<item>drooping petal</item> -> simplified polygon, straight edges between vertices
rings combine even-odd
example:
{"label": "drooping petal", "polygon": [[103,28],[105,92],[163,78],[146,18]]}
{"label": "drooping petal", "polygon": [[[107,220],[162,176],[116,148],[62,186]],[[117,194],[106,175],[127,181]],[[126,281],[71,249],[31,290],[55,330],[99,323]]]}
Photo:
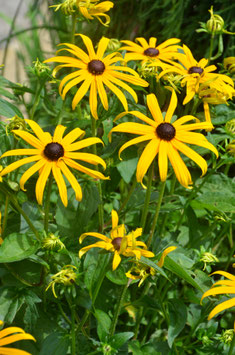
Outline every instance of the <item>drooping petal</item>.
{"label": "drooping petal", "polygon": [[41,141],[31,134],[25,131],[21,130],[13,130],[12,132],[23,139],[28,143],[38,149],[41,150],[43,149],[45,144],[44,145]]}
{"label": "drooping petal", "polygon": [[35,134],[39,139],[42,142],[46,145],[47,144],[53,141],[50,134],[45,135],[45,133],[38,124],[34,121],[29,119],[25,119],[25,120],[29,125]]}
{"label": "drooping petal", "polygon": [[165,257],[171,252],[175,250],[178,247],[174,246],[172,246],[167,248],[163,251],[163,252],[159,261],[157,264],[159,267],[162,267],[164,264]]}
{"label": "drooping petal", "polygon": [[78,34],[82,39],[86,47],[89,54],[89,59],[91,60],[98,59],[96,54],[95,53],[94,48],[92,42],[89,37],[82,34]]}
{"label": "drooping petal", "polygon": [[197,153],[192,149],[186,145],[175,139],[172,140],[172,145],[178,150],[191,159],[197,164],[199,165],[202,171],[202,177],[207,171],[207,164],[204,158],[203,158]]}
{"label": "drooping petal", "polygon": [[92,115],[96,120],[98,119],[97,110],[97,89],[96,80],[93,80],[91,83],[89,99],[90,110]]}
{"label": "drooping petal", "polygon": [[[64,99],[68,91],[73,87],[77,85],[81,82],[86,80],[88,78],[92,76],[90,75],[88,75],[87,71],[83,71],[85,72],[83,73],[74,79],[68,82],[64,87],[62,93],[61,91],[61,96],[64,101]],[[84,84],[83,82],[82,86]],[[87,92],[86,90],[85,94]]]}
{"label": "drooping petal", "polygon": [[116,251],[115,250],[112,264],[112,269],[115,270],[116,270],[116,269],[120,263],[121,262],[121,258],[118,252]]}
{"label": "drooping petal", "polygon": [[108,247],[107,243],[106,243],[102,241],[101,242],[97,242],[81,249],[79,251],[79,258],[80,258],[89,250],[95,247],[97,248],[101,248],[106,250],[110,250],[106,248],[108,248]]}
{"label": "drooping petal", "polygon": [[84,239],[88,236],[90,236],[100,239],[105,242],[110,244],[111,243],[111,239],[100,233],[94,232],[90,232],[88,233],[83,233],[79,238],[79,243],[82,243]]}
{"label": "drooping petal", "polygon": [[65,155],[66,159],[67,158],[84,161],[90,164],[98,165],[98,164],[102,165],[106,170],[106,164],[104,160],[98,156],[94,154],[89,153],[71,152],[67,152]]}
{"label": "drooping petal", "polygon": [[122,152],[128,147],[132,145],[135,145],[139,143],[143,142],[147,140],[150,140],[156,137],[151,133],[152,134],[147,134],[143,136],[140,136],[130,140],[124,144],[123,144],[119,150],[118,155],[119,153],[119,159],[122,160],[120,155],[121,155]]}
{"label": "drooping petal", "polygon": [[69,43],[62,43],[59,45],[65,45],[69,48],[73,49],[79,59],[80,59],[84,62],[87,63],[89,62],[89,58],[87,54],[81,49],[77,46],[73,44]]}
{"label": "drooping petal", "polygon": [[180,131],[182,132],[177,131],[175,138],[180,141],[186,143],[197,145],[210,150],[218,157],[218,152],[216,148],[209,142],[206,139],[202,134],[193,132],[186,132]]}
{"label": "drooping petal", "polygon": [[177,104],[177,97],[174,89],[170,87],[166,87],[172,92],[172,94],[171,98],[170,103],[165,116],[165,120],[164,121],[168,123],[170,122],[176,108]]}
{"label": "drooping petal", "polygon": [[168,158],[167,154],[168,148],[168,142],[163,140],[160,140],[159,146],[158,159],[159,173],[161,181],[165,181],[167,177],[168,167]]}
{"label": "drooping petal", "polygon": [[90,86],[92,81],[93,80],[92,75],[88,75],[84,82],[77,91],[73,99],[72,104],[72,109],[74,110],[77,105],[80,101],[85,95],[89,89]]}
{"label": "drooping petal", "polygon": [[102,78],[101,78],[98,76],[96,76],[96,80],[98,92],[102,104],[106,111],[107,109],[108,111],[108,101],[106,92],[104,88]]}
{"label": "drooping petal", "polygon": [[177,178],[181,185],[182,185],[187,188],[192,184],[191,176],[185,164],[179,154],[177,150],[173,147],[171,143],[169,141],[168,148],[168,156],[175,173]]}
{"label": "drooping petal", "polygon": [[125,96],[119,88],[118,88],[114,85],[107,79],[106,78],[104,74],[102,78],[104,84],[116,95],[121,102],[125,110],[127,111],[128,109],[127,101]]}
{"label": "drooping petal", "polygon": [[123,82],[120,80],[116,78],[114,77],[116,76],[109,75],[107,72],[106,74],[106,78],[111,82],[112,82],[117,85],[121,87],[125,90],[129,92],[132,97],[134,98],[135,102],[139,101],[138,100],[136,92],[128,85]]}
{"label": "drooping petal", "polygon": [[68,158],[64,159],[64,161],[67,165],[73,168],[90,176],[96,179],[101,179],[105,180],[109,179],[109,177],[105,177],[102,173],[99,172],[85,167]]}
{"label": "drooping petal", "polygon": [[157,137],[156,139],[152,139],[147,145],[142,153],[137,165],[136,176],[137,182],[140,182],[145,189],[145,187],[142,181],[144,176],[146,173],[149,167],[158,153],[160,141]]}
{"label": "drooping petal", "polygon": [[126,123],[122,123],[115,127],[110,131],[109,136],[114,132],[119,132],[130,133],[140,135],[152,134],[155,133],[155,128],[145,125],[139,123],[129,122],[124,122]]}
{"label": "drooping petal", "polygon": [[41,152],[41,150],[37,149],[12,149],[14,150],[10,150],[2,154],[1,158],[7,157],[10,156],[27,155],[39,155]]}
{"label": "drooping petal", "polygon": [[52,167],[52,172],[58,187],[60,196],[63,204],[66,208],[68,203],[67,194],[67,190],[65,182],[61,172],[60,168],[58,167],[56,162],[53,162]]}
{"label": "drooping petal", "polygon": [[76,200],[81,201],[82,199],[82,190],[80,185],[75,177],[71,172],[63,161],[64,160],[61,160],[57,163],[65,177],[66,177],[75,192]]}
{"label": "drooping petal", "polygon": [[212,319],[212,318],[220,312],[226,309],[228,309],[235,306],[235,298],[231,298],[233,299],[230,299],[226,301],[221,303],[214,308],[210,313],[208,317],[208,320]]}
{"label": "drooping petal", "polygon": [[26,171],[25,171],[20,180],[20,187],[23,191],[27,191],[26,190],[24,187],[25,184],[30,177],[39,170],[47,163],[45,159],[41,159]]}
{"label": "drooping petal", "polygon": [[24,158],[17,161],[9,165],[1,171],[0,176],[3,176],[12,171],[25,164],[27,164],[42,159],[42,156],[40,155],[35,155],[35,156]]}
{"label": "drooping petal", "polygon": [[39,205],[42,205],[43,195],[45,187],[45,185],[50,174],[52,167],[52,163],[48,162],[43,166],[43,167],[40,173],[39,177],[37,181],[35,190],[36,194],[36,198],[38,202]]}
{"label": "drooping petal", "polygon": [[[15,342],[17,341],[24,340],[35,340],[33,336],[27,333],[23,333],[19,334],[16,334],[2,338],[0,340],[0,346],[4,346]],[[2,350],[0,347],[0,349],[2,355]]]}
{"label": "drooping petal", "polygon": [[235,276],[230,273],[223,271],[216,271],[211,274],[213,275],[218,274],[227,278],[232,281],[235,281]]}

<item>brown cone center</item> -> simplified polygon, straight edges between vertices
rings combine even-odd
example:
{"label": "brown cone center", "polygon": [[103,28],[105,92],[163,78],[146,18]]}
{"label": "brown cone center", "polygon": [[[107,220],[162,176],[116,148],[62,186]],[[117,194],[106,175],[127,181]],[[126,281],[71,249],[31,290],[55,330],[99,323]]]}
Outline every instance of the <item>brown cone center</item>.
{"label": "brown cone center", "polygon": [[56,161],[60,158],[64,156],[64,149],[62,145],[58,143],[48,143],[44,149],[44,154],[48,160],[52,161]]}
{"label": "brown cone center", "polygon": [[99,75],[103,74],[104,70],[105,70],[105,66],[103,62],[99,60],[93,60],[88,63],[88,71],[93,74],[95,75]]}
{"label": "brown cone center", "polygon": [[162,123],[160,124],[159,124],[156,130],[158,137],[161,139],[168,141],[172,140],[175,136],[176,131],[173,125],[169,123]]}
{"label": "brown cone center", "polygon": [[112,245],[113,244],[115,250],[120,250],[122,239],[121,237],[116,237],[118,238],[114,238],[112,241]]}
{"label": "brown cone center", "polygon": [[147,49],[144,51],[144,54],[148,56],[153,57],[157,56],[159,54],[159,50],[155,48],[151,47]]}
{"label": "brown cone center", "polygon": [[204,70],[202,68],[195,66],[193,66],[189,68],[188,73],[189,74],[200,74],[200,75],[202,74]]}

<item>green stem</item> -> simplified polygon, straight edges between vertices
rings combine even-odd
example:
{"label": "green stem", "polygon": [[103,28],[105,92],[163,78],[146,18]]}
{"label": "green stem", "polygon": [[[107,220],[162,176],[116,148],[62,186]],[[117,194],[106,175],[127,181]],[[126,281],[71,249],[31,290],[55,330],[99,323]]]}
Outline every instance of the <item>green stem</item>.
{"label": "green stem", "polygon": [[[165,213],[163,219],[163,221],[162,221],[160,230],[159,235],[162,236],[165,230],[165,226],[167,222],[169,215],[169,213]],[[176,176],[174,173],[171,183],[171,187],[170,189],[169,196],[173,195],[175,187],[176,181]]]}
{"label": "green stem", "polygon": [[62,123],[63,117],[63,113],[65,105],[65,100],[64,98],[62,105],[62,106],[57,117],[57,125],[60,125]]}
{"label": "green stem", "polygon": [[[144,307],[141,307],[138,313],[138,315],[134,331],[134,339],[137,339],[140,326],[143,315]],[[151,283],[147,281],[147,282],[144,288],[140,298],[141,299],[147,294],[150,288],[151,284]]]}
{"label": "green stem", "polygon": [[214,34],[212,33],[210,40],[210,47],[209,52],[208,63],[208,65],[210,61],[212,56],[213,50],[214,38]]}
{"label": "green stem", "polygon": [[148,246],[148,249],[151,244],[153,235],[154,235],[155,228],[158,220],[160,210],[163,198],[166,182],[166,181],[162,182],[161,183],[161,188],[160,186],[159,196],[155,213],[152,224],[152,226],[149,237],[147,243],[147,248]]}
{"label": "green stem", "polygon": [[6,228],[8,216],[9,201],[9,197],[7,194],[6,197],[5,206],[4,215],[2,227],[2,231],[1,236],[3,240],[4,238],[5,228]]}
{"label": "green stem", "polygon": [[75,42],[75,35],[76,25],[76,21],[77,17],[76,14],[73,13],[72,16],[72,23],[71,34],[71,38],[70,40],[73,45]]}
{"label": "green stem", "polygon": [[234,354],[235,346],[235,334],[234,332],[233,337],[232,342],[231,342],[228,355],[233,355]]}
{"label": "green stem", "polygon": [[52,174],[50,174],[48,185],[46,199],[44,209],[44,228],[46,233],[48,233],[49,214],[50,204],[50,198],[52,186],[53,178]]}
{"label": "green stem", "polygon": [[144,230],[145,226],[147,217],[149,204],[150,200],[151,192],[152,181],[153,179],[154,163],[152,163],[149,169],[148,175],[148,179],[147,190],[146,192],[144,206],[141,218],[141,220],[140,224],[144,232]]}
{"label": "green stem", "polygon": [[114,335],[118,319],[123,303],[128,286],[128,282],[123,286],[121,290],[120,296],[118,302],[116,306],[116,308],[112,321],[110,329],[110,337],[112,337]]}
{"label": "green stem", "polygon": [[76,342],[75,325],[75,305],[74,303],[71,307],[71,355],[76,355]]}
{"label": "green stem", "polygon": [[[100,180],[97,180],[97,186],[100,199],[100,202],[98,206],[98,210],[99,226],[99,230],[102,234],[104,226],[103,203],[102,190],[102,189]],[[92,136],[95,137],[96,137],[97,130],[96,129],[96,121],[92,116],[92,128],[91,126],[92,132]],[[97,148],[95,143],[92,147],[93,153],[93,154],[97,155]],[[95,170],[99,171],[98,166],[95,166]]]}
{"label": "green stem", "polygon": [[30,119],[34,120],[34,115],[37,107],[39,103],[40,97],[41,92],[44,85],[44,82],[42,83],[37,82],[36,86],[36,90],[34,100],[33,105],[31,109],[30,115]]}
{"label": "green stem", "polygon": [[41,239],[36,228],[34,226],[27,215],[23,210],[15,199],[10,196],[9,197],[10,201],[13,205],[23,217],[35,235],[36,239],[40,242],[41,242]]}
{"label": "green stem", "polygon": [[[95,302],[99,292],[101,286],[105,277],[107,266],[109,263],[109,255],[106,259],[99,263],[99,265],[102,265],[101,268],[98,280],[96,286],[96,287],[92,296],[92,304],[94,307]],[[87,309],[84,314],[79,325],[78,330],[79,331],[80,331],[87,320],[91,312],[91,310],[89,309]]]}
{"label": "green stem", "polygon": [[136,178],[135,179],[130,189],[129,190],[127,195],[122,204],[118,210],[118,212],[117,210],[118,216],[123,209],[124,209],[128,202],[131,196],[135,189],[137,183]]}
{"label": "green stem", "polygon": [[5,65],[6,63],[7,56],[10,40],[12,36],[11,36],[14,29],[16,20],[20,10],[21,6],[23,2],[23,0],[20,0],[16,9],[11,25],[9,33],[7,39],[6,45],[4,51],[2,64],[4,65],[2,71],[2,76],[4,76]]}

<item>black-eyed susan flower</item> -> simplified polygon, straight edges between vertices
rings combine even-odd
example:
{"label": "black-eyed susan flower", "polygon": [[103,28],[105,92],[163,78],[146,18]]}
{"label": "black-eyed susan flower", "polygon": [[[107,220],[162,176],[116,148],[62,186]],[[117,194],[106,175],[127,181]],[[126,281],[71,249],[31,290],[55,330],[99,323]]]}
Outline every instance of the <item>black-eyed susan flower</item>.
{"label": "black-eyed susan flower", "polygon": [[[5,347],[5,345],[8,345],[21,340],[31,340],[36,341],[34,337],[31,335],[27,333],[22,329],[18,327],[9,327],[0,331],[0,354],[5,355],[31,355],[31,354],[23,350],[21,350],[14,348]],[[4,324],[2,323],[4,322],[0,321],[0,325]]]}
{"label": "black-eyed susan flower", "polygon": [[112,229],[110,232],[110,238],[102,234],[94,232],[84,233],[79,238],[80,244],[88,236],[92,236],[101,240],[101,241],[95,243],[80,249],[79,254],[80,259],[88,250],[95,247],[98,248],[102,248],[110,252],[114,252],[114,256],[112,265],[113,271],[117,268],[121,261],[121,254],[128,257],[133,256],[140,260],[141,256],[148,257],[154,257],[154,254],[150,251],[147,250],[147,247],[144,242],[136,241],[136,237],[137,238],[142,235],[142,228],[138,228],[127,235],[124,224],[118,225],[118,215],[116,211],[112,209]]}
{"label": "black-eyed susan flower", "polygon": [[144,37],[140,37],[135,39],[140,43],[138,44],[129,40],[124,40],[120,41],[127,45],[120,48],[120,50],[126,50],[127,52],[125,55],[124,60],[127,62],[131,60],[142,60],[143,62],[148,61],[154,61],[156,66],[164,67],[164,62],[168,62],[169,60],[178,59],[178,49],[182,47],[176,44],[179,43],[181,39],[173,38],[169,39],[162,43],[156,46],[157,38],[151,37],[148,42]]}
{"label": "black-eyed susan flower", "polygon": [[[113,2],[109,1],[99,2],[99,0],[64,0],[63,3],[55,5],[49,6],[51,7],[55,7],[55,11],[61,10],[65,15],[71,15],[77,12],[77,14],[82,14],[86,19],[91,20],[95,17],[105,26],[107,26],[110,22],[110,17],[105,13],[108,11],[114,6]],[[101,19],[104,18],[105,22]]]}
{"label": "black-eyed susan flower", "polygon": [[[138,287],[140,287],[143,282],[144,282],[146,278],[150,276],[150,275],[153,276],[156,274],[156,270],[152,267],[150,267],[141,263],[137,261],[125,275],[129,278],[135,280],[139,280]],[[163,252],[160,259],[157,264],[159,267],[163,267],[165,259],[165,258],[170,252],[174,251],[177,247],[176,246],[172,246],[167,248],[163,251]]]}
{"label": "black-eyed susan flower", "polygon": [[58,273],[54,274],[51,278],[52,280],[49,284],[46,289],[46,291],[51,287],[52,287],[52,291],[55,298],[57,298],[56,291],[55,293],[55,288],[56,284],[60,284],[66,287],[68,287],[73,286],[75,282],[77,277],[77,272],[76,274],[77,269],[75,266],[71,265],[65,265]]}
{"label": "black-eyed susan flower", "polygon": [[198,123],[184,124],[197,118],[190,115],[183,116],[171,124],[171,120],[177,105],[177,97],[173,89],[169,88],[172,92],[171,100],[167,111],[164,118],[160,108],[156,96],[152,94],[147,95],[147,105],[154,119],[152,119],[137,111],[124,112],[118,115],[116,119],[120,118],[128,114],[131,114],[148,124],[142,124],[134,122],[128,122],[122,123],[112,129],[109,134],[109,138],[113,132],[124,132],[138,135],[138,137],[129,141],[122,146],[119,151],[119,157],[123,150],[130,146],[143,142],[150,141],[146,146],[138,161],[136,174],[137,182],[139,182],[145,187],[142,182],[143,178],[154,159],[158,154],[158,161],[160,177],[161,181],[165,181],[167,177],[168,167],[168,157],[178,180],[184,187],[188,188],[192,183],[191,176],[187,167],[180,155],[179,151],[191,159],[199,165],[204,176],[207,170],[207,164],[204,158],[203,158],[186,144],[193,144],[212,150],[218,157],[218,152],[212,144],[208,142],[205,136],[199,133],[191,132],[198,129],[206,129],[211,127],[210,123],[204,122]]}
{"label": "black-eyed susan flower", "polygon": [[[65,50],[73,55],[75,57],[62,56],[58,56],[45,60],[45,62],[53,62],[64,63],[55,67],[53,73],[54,77],[59,69],[69,67],[77,69],[64,77],[59,86],[59,92],[63,100],[65,96],[71,88],[80,85],[72,101],[72,109],[74,109],[87,92],[90,90],[89,101],[91,113],[94,118],[98,120],[97,109],[97,92],[105,110],[108,110],[108,99],[104,85],[115,94],[122,103],[125,110],[127,110],[127,101],[123,91],[116,86],[118,86],[127,91],[134,99],[137,103],[137,95],[133,89],[124,82],[126,81],[139,86],[147,87],[149,84],[138,76],[139,75],[132,69],[125,66],[112,65],[120,60],[120,54],[115,52],[105,56],[103,56],[109,42],[108,38],[102,37],[98,45],[97,52],[95,52],[92,42],[89,37],[81,34],[80,35],[87,49],[88,54],[74,44],[64,43],[65,48],[59,50],[57,53]],[[130,74],[122,73],[124,72],[128,72]]]}
{"label": "black-eyed susan flower", "polygon": [[[213,275],[217,274],[225,277],[226,279],[218,281],[212,285],[211,289],[205,292],[202,297],[201,302],[205,297],[219,295],[224,294],[224,295],[228,294],[232,294],[231,298],[217,305],[210,313],[208,317],[208,320],[212,319],[215,316],[220,312],[235,306],[235,296],[234,298],[235,290],[235,276],[230,273],[223,271],[217,271],[212,273],[212,276]],[[235,322],[234,324],[234,330],[235,328]]]}
{"label": "black-eyed susan flower", "polygon": [[29,155],[29,157],[21,159],[11,164],[1,171],[0,176],[5,175],[25,164],[35,162],[35,164],[25,171],[20,180],[20,188],[25,191],[24,185],[32,175],[39,171],[39,176],[37,181],[35,190],[38,203],[42,204],[45,185],[51,172],[52,172],[58,186],[60,196],[63,203],[66,207],[68,202],[67,197],[67,188],[63,176],[65,176],[75,191],[76,199],[80,201],[82,198],[82,192],[81,187],[73,174],[68,167],[72,168],[88,175],[96,179],[108,179],[101,173],[86,167],[75,161],[76,160],[84,161],[93,165],[101,164],[105,169],[106,167],[104,160],[93,154],[77,151],[94,144],[103,142],[98,138],[89,138],[74,142],[80,137],[84,136],[84,132],[80,128],[76,128],[63,137],[66,127],[59,125],[56,127],[53,138],[49,132],[44,132],[37,123],[32,120],[27,119],[26,121],[34,132],[36,136],[26,131],[20,130],[13,130],[13,133],[25,140],[25,141],[35,148],[31,149],[16,149],[5,152],[0,158],[11,156]]}
{"label": "black-eyed susan flower", "polygon": [[202,58],[199,62],[195,60],[189,48],[185,45],[183,45],[184,54],[179,54],[180,58],[179,59],[181,63],[171,62],[172,65],[165,69],[160,73],[158,77],[159,79],[167,73],[174,72],[181,75],[181,85],[182,87],[186,85],[186,96],[182,104],[187,104],[195,95],[199,89],[199,85],[204,83],[210,88],[215,89],[219,92],[223,93],[230,99],[233,95],[234,89],[234,85],[233,80],[229,77],[225,75],[216,73],[211,73],[217,69],[215,65],[211,65],[207,66],[209,60]]}

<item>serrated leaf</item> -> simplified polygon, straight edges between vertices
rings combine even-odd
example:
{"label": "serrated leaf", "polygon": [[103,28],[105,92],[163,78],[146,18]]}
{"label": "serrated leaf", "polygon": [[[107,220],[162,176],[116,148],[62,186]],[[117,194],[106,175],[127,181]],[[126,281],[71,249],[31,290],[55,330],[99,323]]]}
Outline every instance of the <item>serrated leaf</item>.
{"label": "serrated leaf", "polygon": [[168,301],[169,305],[169,309],[170,323],[168,331],[168,343],[171,349],[174,340],[182,330],[184,328],[187,318],[187,309],[185,305],[181,300],[177,299],[171,299]]}
{"label": "serrated leaf", "polygon": [[25,259],[36,252],[37,251],[39,247],[39,243],[33,239],[33,237],[29,235],[25,234],[23,234],[13,233],[6,238],[0,247],[0,263],[8,263],[18,261]]}

